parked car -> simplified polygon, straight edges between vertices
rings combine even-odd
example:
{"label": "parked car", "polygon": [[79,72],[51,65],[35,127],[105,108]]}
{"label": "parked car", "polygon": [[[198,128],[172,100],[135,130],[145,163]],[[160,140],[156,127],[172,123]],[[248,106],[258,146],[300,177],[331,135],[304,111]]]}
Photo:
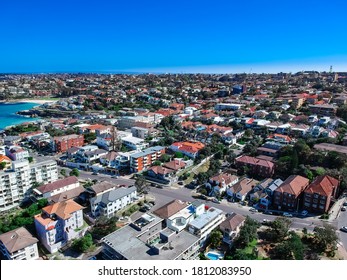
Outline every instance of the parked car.
{"label": "parked car", "polygon": [[147,207],[146,209],[143,205],[139,210],[141,212],[146,212],[147,211]]}
{"label": "parked car", "polygon": [[271,221],[267,219],[263,219],[262,224],[264,225],[268,225],[272,222]]}
{"label": "parked car", "polygon": [[264,214],[271,215],[273,215],[273,212],[269,211],[265,211]]}
{"label": "parked car", "polygon": [[216,198],[212,199],[211,201],[215,203],[220,204],[220,201]]}
{"label": "parked car", "polygon": [[342,226],[344,227],[340,228],[340,230],[347,233],[347,226]]}
{"label": "parked car", "polygon": [[179,185],[184,185],[184,182],[183,181],[179,181],[178,184]]}
{"label": "parked car", "polygon": [[285,212],[284,211],[283,216],[288,217],[293,217],[293,215],[291,213]]}
{"label": "parked car", "polygon": [[94,175],[99,175],[99,173],[95,171],[91,174]]}
{"label": "parked car", "polygon": [[345,202],[344,201],[343,206],[347,206],[347,202]]}
{"label": "parked car", "polygon": [[301,211],[300,215],[303,216],[307,216],[308,212],[307,210],[302,210],[304,211]]}
{"label": "parked car", "polygon": [[156,188],[163,189],[163,186],[161,185],[156,185]]}
{"label": "parked car", "polygon": [[346,211],[347,209],[347,208],[343,206],[341,209],[341,211]]}
{"label": "parked car", "polygon": [[258,212],[258,210],[254,208],[250,208],[249,212],[250,210],[250,212],[254,213]]}
{"label": "parked car", "polygon": [[150,201],[147,203],[153,206],[155,205],[155,201]]}
{"label": "parked car", "polygon": [[120,176],[116,175],[112,175],[111,178],[118,178]]}

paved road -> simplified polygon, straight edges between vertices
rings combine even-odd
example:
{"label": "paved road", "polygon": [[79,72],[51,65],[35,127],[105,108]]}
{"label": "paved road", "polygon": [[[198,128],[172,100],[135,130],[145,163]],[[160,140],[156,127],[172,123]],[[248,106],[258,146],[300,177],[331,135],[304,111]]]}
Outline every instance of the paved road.
{"label": "paved road", "polygon": [[[339,229],[343,226],[347,226],[347,211],[340,211],[339,215],[337,219],[337,228]],[[339,230],[339,233],[338,233],[340,240],[341,241],[343,245],[347,252],[347,233]],[[347,199],[346,200],[347,202]]]}

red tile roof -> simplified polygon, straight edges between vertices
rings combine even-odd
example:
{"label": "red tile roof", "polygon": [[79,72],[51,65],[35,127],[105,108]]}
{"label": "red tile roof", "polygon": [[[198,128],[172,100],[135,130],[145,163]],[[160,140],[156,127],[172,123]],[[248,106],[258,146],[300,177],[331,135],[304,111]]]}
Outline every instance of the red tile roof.
{"label": "red tile roof", "polygon": [[339,181],[331,176],[326,175],[324,176],[318,176],[308,187],[305,191],[305,193],[312,193],[310,194],[316,193],[323,196],[327,196],[327,197],[331,196],[335,188],[339,185]]}
{"label": "red tile roof", "polygon": [[297,196],[304,191],[307,186],[309,185],[309,181],[307,178],[297,175],[290,175],[276,190],[276,192],[288,193]]}

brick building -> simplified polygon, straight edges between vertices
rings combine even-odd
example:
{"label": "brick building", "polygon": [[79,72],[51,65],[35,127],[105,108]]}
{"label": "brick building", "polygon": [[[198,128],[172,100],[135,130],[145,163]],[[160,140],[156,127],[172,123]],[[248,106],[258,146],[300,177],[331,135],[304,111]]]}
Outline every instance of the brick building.
{"label": "brick building", "polygon": [[84,144],[84,136],[82,135],[73,134],[69,135],[56,137],[53,138],[53,146],[52,150],[58,152],[65,152],[72,147],[82,147]]}

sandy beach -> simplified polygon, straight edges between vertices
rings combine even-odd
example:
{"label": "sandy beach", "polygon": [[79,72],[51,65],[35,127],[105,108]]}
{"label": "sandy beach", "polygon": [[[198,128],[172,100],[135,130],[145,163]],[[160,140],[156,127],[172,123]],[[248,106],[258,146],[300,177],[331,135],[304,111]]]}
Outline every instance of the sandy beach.
{"label": "sandy beach", "polygon": [[12,103],[33,103],[42,104],[40,105],[47,103],[55,102],[57,100],[52,100],[36,99],[14,99],[12,100],[1,100],[0,102],[5,104]]}

